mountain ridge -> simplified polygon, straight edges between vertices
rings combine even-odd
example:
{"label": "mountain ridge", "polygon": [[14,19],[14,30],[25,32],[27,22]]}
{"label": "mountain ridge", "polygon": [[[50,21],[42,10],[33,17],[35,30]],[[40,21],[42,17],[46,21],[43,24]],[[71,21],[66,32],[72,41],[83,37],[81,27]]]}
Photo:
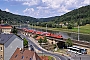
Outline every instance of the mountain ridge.
{"label": "mountain ridge", "polygon": [[[4,21],[4,23],[8,22],[10,24],[23,23],[31,23],[29,24],[35,23],[36,25],[37,22],[41,22],[45,23],[48,22],[47,25],[50,21],[51,22],[58,24],[61,22],[65,23],[66,22],[70,23],[68,22],[72,23],[71,22],[75,23],[80,22],[84,24],[82,25],[88,24],[89,23],[90,25],[90,10],[89,12],[90,8],[90,5],[86,5],[88,6],[84,6],[77,9],[75,9],[71,11],[60,16],[51,17],[47,18],[36,18],[28,16],[18,15],[8,12],[4,11],[3,12],[0,8],[0,20],[5,20]],[[0,22],[1,22],[2,21],[0,21]]]}
{"label": "mountain ridge", "polygon": [[[49,18],[48,19],[52,18],[51,19],[50,23],[51,22],[53,22],[59,24],[61,22],[66,23],[64,22],[73,23],[71,22],[76,23],[80,23],[81,24],[82,22],[82,25],[89,24],[90,24],[90,5],[86,5],[88,6],[84,6],[77,9],[75,9],[67,13],[60,16],[57,16],[53,17],[53,20],[52,17]],[[43,18],[43,20],[44,20],[44,19]]]}
{"label": "mountain ridge", "polygon": [[[14,14],[9,12],[3,11],[0,9],[0,20],[3,20],[4,22],[3,23],[9,22],[7,23],[11,24],[22,23],[27,23],[28,21],[31,22],[37,22],[38,20],[37,19],[33,17],[20,15]],[[1,21],[0,22],[1,24]]]}

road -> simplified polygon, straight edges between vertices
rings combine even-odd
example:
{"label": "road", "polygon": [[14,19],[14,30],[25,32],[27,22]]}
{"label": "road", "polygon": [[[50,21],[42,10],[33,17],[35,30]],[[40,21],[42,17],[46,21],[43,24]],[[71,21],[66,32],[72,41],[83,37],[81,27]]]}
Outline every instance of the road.
{"label": "road", "polygon": [[81,55],[77,54],[76,54],[72,52],[67,52],[70,56],[71,54],[71,57],[75,60],[90,60],[90,55],[84,54],[79,54]]}
{"label": "road", "polygon": [[51,56],[55,57],[56,60],[67,60],[69,59],[65,56],[61,56],[58,54],[51,52],[45,51],[47,50],[40,48],[42,47],[36,44],[36,43],[31,40],[34,38],[30,38],[27,36],[23,36],[25,35],[19,34],[21,35],[28,40],[29,44],[29,45],[33,45],[36,49],[43,52],[43,54],[47,54]]}

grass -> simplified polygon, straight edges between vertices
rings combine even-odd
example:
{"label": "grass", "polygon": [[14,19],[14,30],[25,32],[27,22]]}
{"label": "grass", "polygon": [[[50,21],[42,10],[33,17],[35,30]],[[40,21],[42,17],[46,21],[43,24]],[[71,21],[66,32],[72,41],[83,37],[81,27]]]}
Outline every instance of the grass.
{"label": "grass", "polygon": [[52,60],[53,57],[49,56],[48,55],[48,59],[51,60]]}
{"label": "grass", "polygon": [[[67,29],[67,27],[62,27],[64,28],[47,28],[47,30],[55,31],[59,31],[68,32],[73,32],[77,33],[78,31],[78,27],[74,27],[73,29]],[[88,25],[82,26],[79,27],[80,33],[86,34],[90,34],[90,24],[86,24]],[[46,30],[46,27],[37,26],[33,26],[33,28],[44,29]]]}
{"label": "grass", "polygon": [[[89,34],[90,34],[90,24],[84,26],[80,26],[80,33]],[[78,27],[76,27],[73,29],[70,30],[73,31],[77,32],[78,31]]]}

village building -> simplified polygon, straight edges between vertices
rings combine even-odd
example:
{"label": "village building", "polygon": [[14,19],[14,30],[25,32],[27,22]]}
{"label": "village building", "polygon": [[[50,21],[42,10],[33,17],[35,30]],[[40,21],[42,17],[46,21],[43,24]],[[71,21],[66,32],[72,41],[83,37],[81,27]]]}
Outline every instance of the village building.
{"label": "village building", "polygon": [[1,26],[0,24],[0,33],[3,33],[10,34],[12,29],[12,26],[6,24],[2,24]]}
{"label": "village building", "polygon": [[23,40],[15,35],[13,34],[0,34],[0,60],[9,60],[11,56],[12,56],[17,47],[19,48],[23,48]]}

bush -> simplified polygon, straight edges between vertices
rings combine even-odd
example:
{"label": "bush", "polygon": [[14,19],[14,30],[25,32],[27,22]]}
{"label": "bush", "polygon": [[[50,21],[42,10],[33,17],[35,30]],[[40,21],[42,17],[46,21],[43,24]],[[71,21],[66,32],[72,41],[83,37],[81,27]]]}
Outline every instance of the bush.
{"label": "bush", "polygon": [[43,43],[46,43],[47,41],[46,37],[44,37]]}
{"label": "bush", "polygon": [[75,27],[71,24],[68,24],[67,28],[70,29],[74,28]]}
{"label": "bush", "polygon": [[17,34],[18,31],[15,26],[14,26],[11,32],[15,34]]}
{"label": "bush", "polygon": [[41,37],[39,41],[38,41],[40,44],[41,46],[42,41]]}
{"label": "bush", "polygon": [[73,44],[71,39],[69,38],[68,38],[65,43],[66,48],[67,47],[71,47]]}
{"label": "bush", "polygon": [[24,47],[28,47],[28,42],[24,37],[23,42]]}

